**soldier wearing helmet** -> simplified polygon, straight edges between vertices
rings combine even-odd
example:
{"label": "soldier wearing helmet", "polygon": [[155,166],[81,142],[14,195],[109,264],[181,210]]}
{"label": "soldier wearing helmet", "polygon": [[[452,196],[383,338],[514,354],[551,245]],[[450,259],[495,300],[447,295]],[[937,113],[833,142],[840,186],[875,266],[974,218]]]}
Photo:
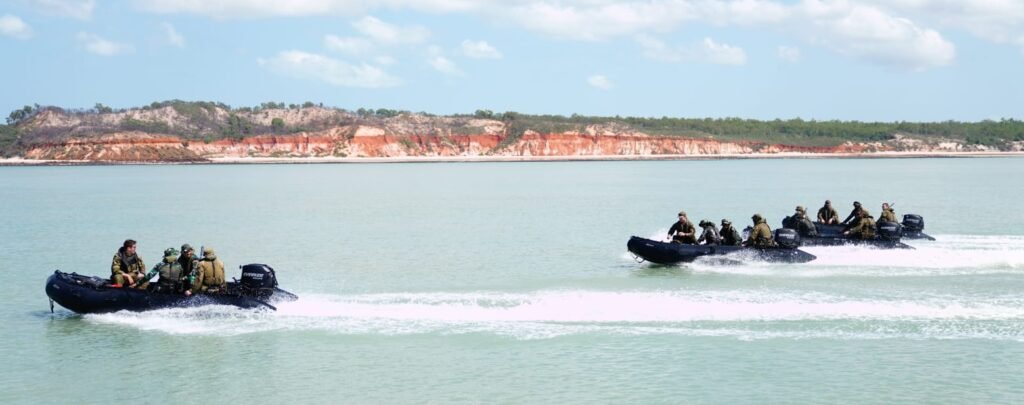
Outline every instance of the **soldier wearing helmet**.
{"label": "soldier wearing helmet", "polygon": [[759,214],[755,214],[751,217],[754,226],[746,242],[745,241],[743,246],[763,248],[772,247],[775,245],[771,230],[767,224],[765,219]]}
{"label": "soldier wearing helmet", "polygon": [[706,219],[699,222],[699,226],[703,229],[703,231],[700,237],[697,241],[698,244],[711,245],[717,245],[721,243],[721,238],[717,229],[714,223]]}
{"label": "soldier wearing helmet", "polygon": [[735,246],[739,246],[742,242],[742,238],[737,230],[732,226],[731,221],[722,218],[721,223],[721,228],[720,235],[722,238],[722,245]]}
{"label": "soldier wearing helmet", "polygon": [[197,277],[192,286],[192,293],[221,293],[225,292],[226,284],[224,268],[224,264],[216,255],[212,247],[207,246],[202,249],[203,256],[198,265]]}

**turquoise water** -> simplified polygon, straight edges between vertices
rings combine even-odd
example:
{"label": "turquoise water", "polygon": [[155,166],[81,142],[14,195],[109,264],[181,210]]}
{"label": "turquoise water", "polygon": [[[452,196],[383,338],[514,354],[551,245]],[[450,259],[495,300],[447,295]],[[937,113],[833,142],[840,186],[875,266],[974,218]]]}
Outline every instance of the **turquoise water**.
{"label": "turquoise water", "polygon": [[[1020,403],[1024,392],[1024,221],[1019,202],[1024,196],[1024,158],[757,160],[622,162],[36,167],[0,167],[0,290],[7,303],[0,312],[0,403],[98,403],[144,399],[148,402],[359,403],[482,402],[516,403],[589,402],[684,403],[699,402]],[[815,210],[829,197],[844,216],[855,198],[877,214],[881,201],[896,202],[897,213],[920,213],[936,242],[910,241],[916,251],[888,251],[857,247],[808,247],[820,259],[799,265],[745,262],[724,266],[701,262],[672,268],[636,263],[624,248],[628,236],[661,237],[682,208],[695,220],[729,218],[744,225],[753,212],[763,213],[773,227],[799,203]],[[140,255],[153,266],[163,249],[185,243],[215,247],[234,277],[240,264],[262,262],[276,267],[283,287],[302,296],[299,302],[280,304],[277,313],[218,307],[80,316],[59,308],[51,315],[42,285],[54,269],[107,276],[111,256],[125,238],[138,239]]]}

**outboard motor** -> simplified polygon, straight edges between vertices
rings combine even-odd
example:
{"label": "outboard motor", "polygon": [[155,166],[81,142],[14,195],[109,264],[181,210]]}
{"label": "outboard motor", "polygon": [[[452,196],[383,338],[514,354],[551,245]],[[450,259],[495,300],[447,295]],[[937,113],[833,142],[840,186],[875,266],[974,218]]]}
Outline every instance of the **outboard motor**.
{"label": "outboard motor", "polygon": [[919,232],[923,231],[924,227],[924,221],[922,216],[914,214],[905,214],[903,217],[902,225],[905,230],[909,232]]}
{"label": "outboard motor", "polygon": [[248,264],[241,267],[242,271],[242,276],[239,281],[239,285],[242,290],[247,293],[261,298],[268,297],[273,294],[274,290],[278,285],[275,272],[270,266],[263,264]]}
{"label": "outboard motor", "polygon": [[800,235],[796,230],[790,229],[782,228],[774,230],[774,238],[777,245],[784,248],[797,248],[800,244]]}
{"label": "outboard motor", "polygon": [[899,241],[903,234],[903,227],[901,224],[893,222],[877,222],[877,230],[876,234],[879,239],[893,241]]}

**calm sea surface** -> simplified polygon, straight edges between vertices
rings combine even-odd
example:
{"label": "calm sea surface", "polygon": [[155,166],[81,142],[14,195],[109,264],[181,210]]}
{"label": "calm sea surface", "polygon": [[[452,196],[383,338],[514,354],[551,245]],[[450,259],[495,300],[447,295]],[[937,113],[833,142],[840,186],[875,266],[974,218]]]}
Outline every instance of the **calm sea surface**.
{"label": "calm sea surface", "polygon": [[[953,159],[726,160],[715,161],[41,167],[0,167],[0,403],[99,403],[138,401],[153,403],[407,403],[438,402],[556,403],[603,402],[629,403],[782,402],[861,403],[1022,403],[1024,392],[1024,158]],[[755,211],[766,216],[773,227],[799,203],[815,211],[829,197],[844,217],[855,199],[877,214],[882,201],[894,202],[898,214],[920,213],[936,242],[909,241],[917,250],[889,251],[858,247],[807,247],[819,259],[800,265],[751,263],[662,267],[635,262],[624,247],[629,236],[661,237],[684,208],[693,220],[728,218],[744,226]],[[140,254],[151,267],[165,248],[187,243],[214,247],[235,278],[242,263],[268,263],[277,269],[282,287],[302,296],[273,313],[217,307],[79,316],[59,307],[51,315],[43,281],[56,269],[107,276],[112,255],[126,237],[138,240]]]}

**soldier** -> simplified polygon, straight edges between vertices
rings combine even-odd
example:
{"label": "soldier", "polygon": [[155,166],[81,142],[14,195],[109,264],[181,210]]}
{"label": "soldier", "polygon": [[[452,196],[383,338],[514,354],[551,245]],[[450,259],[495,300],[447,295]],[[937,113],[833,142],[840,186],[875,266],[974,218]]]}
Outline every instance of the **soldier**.
{"label": "soldier", "polygon": [[759,214],[754,214],[751,218],[755,226],[746,242],[744,242],[744,246],[752,247],[765,248],[774,246],[774,242],[771,230],[767,224],[765,219]]}
{"label": "soldier", "polygon": [[738,231],[732,226],[731,221],[726,219],[722,219],[721,224],[722,226],[720,234],[722,238],[722,244],[729,246],[738,246],[742,244],[742,239]]}
{"label": "soldier", "polygon": [[183,278],[185,282],[184,289],[190,289],[196,277],[197,268],[199,260],[194,253],[194,250],[190,244],[186,243],[181,246],[181,254],[178,259],[177,262],[181,265],[183,273]]}
{"label": "soldier", "polygon": [[824,206],[820,208],[817,214],[817,222],[824,224],[838,224],[838,214],[836,210],[832,207],[830,200],[826,200]]}
{"label": "soldier", "polygon": [[143,261],[136,253],[137,243],[135,240],[129,239],[124,241],[122,246],[113,257],[111,268],[111,281],[114,285],[121,286],[128,286],[135,285],[137,281],[141,281],[145,273],[145,265]]}
{"label": "soldier", "polygon": [[688,219],[685,211],[680,211],[678,215],[679,220],[671,226],[668,232],[668,236],[672,239],[672,243],[687,244],[696,244],[696,238],[695,229],[692,223]]}
{"label": "soldier", "polygon": [[859,220],[854,227],[849,230],[844,232],[843,234],[849,236],[858,237],[861,239],[873,239],[875,236],[875,229],[876,225],[874,220],[867,210],[862,209],[858,214]]}
{"label": "soldier", "polygon": [[217,258],[213,248],[208,246],[203,248],[203,256],[197,267],[197,277],[192,286],[192,292],[197,293],[213,293],[224,292],[226,285],[225,280],[224,265],[222,261]]}
{"label": "soldier", "polygon": [[845,220],[843,220],[840,224],[845,226],[844,231],[848,230],[856,226],[859,221],[861,217],[860,212],[864,210],[860,202],[856,201],[853,204],[854,208]]}
{"label": "soldier", "polygon": [[889,203],[882,203],[882,210],[878,222],[897,222],[895,211],[891,207]]}
{"label": "soldier", "polygon": [[794,214],[792,217],[795,223],[795,228],[801,236],[810,237],[817,237],[817,229],[813,222],[807,217],[805,208],[801,206],[797,206]]}
{"label": "soldier", "polygon": [[698,225],[704,229],[700,237],[697,241],[698,244],[713,245],[717,245],[721,243],[721,238],[715,225],[713,222],[706,220],[702,220]]}
{"label": "soldier", "polygon": [[[188,276],[183,273],[182,266],[177,262],[179,252],[172,247],[165,250],[163,261],[155,266],[146,276],[146,281],[159,273],[159,278],[156,291],[166,293],[182,293],[182,279]],[[184,290],[185,295],[191,295],[191,291]]]}

